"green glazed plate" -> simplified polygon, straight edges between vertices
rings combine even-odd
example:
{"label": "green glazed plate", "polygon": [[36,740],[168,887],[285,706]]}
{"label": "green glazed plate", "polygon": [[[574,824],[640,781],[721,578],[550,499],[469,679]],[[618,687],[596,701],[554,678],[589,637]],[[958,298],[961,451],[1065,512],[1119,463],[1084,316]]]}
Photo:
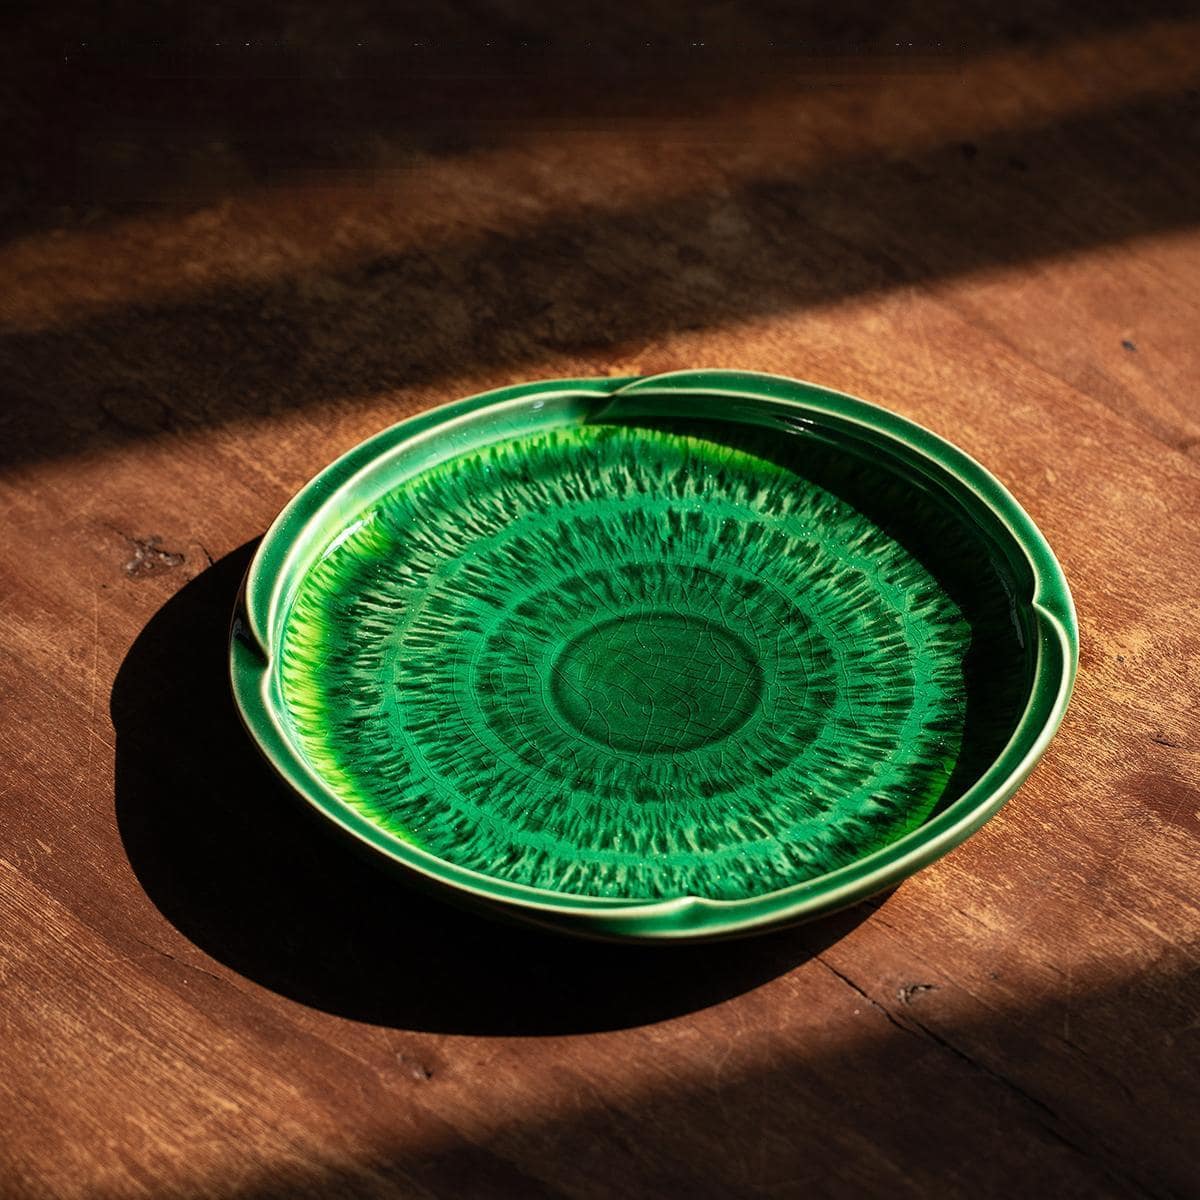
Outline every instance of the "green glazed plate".
{"label": "green glazed plate", "polygon": [[386,430],[335,461],[293,500],[268,532],[249,569],[231,640],[233,690],[250,732],[280,774],[323,815],[433,888],[550,926],[595,936],[664,939],[728,936],[817,916],[885,889],[952,848],[995,813],[1028,773],[1062,719],[1077,663],[1077,628],[1068,586],[1045,540],[1011,495],[980,465],[932,433],[866,402],[795,380],[706,370],[635,379],[554,380],[501,389],[431,411]]}

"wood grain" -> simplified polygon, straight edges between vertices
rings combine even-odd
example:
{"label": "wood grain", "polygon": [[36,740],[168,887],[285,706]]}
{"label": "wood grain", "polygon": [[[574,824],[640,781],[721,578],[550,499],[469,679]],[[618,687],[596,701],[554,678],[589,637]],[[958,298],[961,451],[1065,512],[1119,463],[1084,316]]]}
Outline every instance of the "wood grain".
{"label": "wood grain", "polygon": [[[768,54],[781,29],[772,5],[711,18],[727,82],[706,87],[710,64],[667,54],[669,85],[608,98],[594,80],[556,106],[563,79],[535,61],[498,93],[482,51],[451,98],[381,113],[344,85],[332,117],[285,91],[272,133],[296,126],[289,154],[235,133],[238,108],[171,107],[141,119],[124,87],[154,74],[119,54],[87,58],[8,200],[0,249],[0,627],[0,1194],[8,1198],[267,1197],[1192,1196],[1200,1179],[1200,917],[1196,897],[1200,672],[1200,102],[1200,25],[1165,4],[1073,17],[1031,2],[995,32],[969,35],[950,6],[914,5],[887,21],[860,5],[857,40],[826,26],[811,53]],[[1026,787],[978,836],[889,895],[831,921],[755,941],[673,951],[581,946],[490,925],[410,895],[303,815],[260,763],[233,716],[224,675],[224,626],[253,542],[295,490],[330,458],[387,423],[452,397],[528,377],[655,371],[704,364],[777,371],[864,395],[934,428],[993,468],[1031,512],[1062,560],[1080,609],[1083,667],[1066,725]],[[511,55],[538,17],[485,4],[456,44],[489,32]],[[644,20],[669,39],[687,25],[669,4],[608,30],[625,47]],[[239,103],[275,94],[261,57],[237,69]],[[46,79],[32,71],[5,84],[14,113],[35,105]],[[329,38],[307,25],[308,68],[329,85]],[[68,35],[48,16],[25,48]],[[215,68],[191,87],[210,104]],[[909,28],[912,55],[886,51]],[[374,140],[347,145],[356,120]]]}

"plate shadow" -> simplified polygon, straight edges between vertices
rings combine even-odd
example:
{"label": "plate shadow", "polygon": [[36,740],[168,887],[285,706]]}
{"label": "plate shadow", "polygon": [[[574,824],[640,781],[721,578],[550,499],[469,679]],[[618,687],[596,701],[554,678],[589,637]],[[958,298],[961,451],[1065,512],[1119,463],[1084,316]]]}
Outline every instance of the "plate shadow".
{"label": "plate shadow", "polygon": [[788,971],[840,939],[870,914],[878,900],[808,925],[742,941],[662,947],[587,942],[490,920],[423,894],[311,810],[276,778],[243,729],[230,692],[227,669],[227,630],[238,587],[258,540],[229,554],[186,584],[148,623],[123,661],[112,690],[111,709],[116,735],[116,818],[128,859],[147,896],[170,922],[204,952],[254,981],[303,1004],[357,1020],[415,1030],[467,1034],[542,1035],[614,1030],[676,1017],[743,993]]}

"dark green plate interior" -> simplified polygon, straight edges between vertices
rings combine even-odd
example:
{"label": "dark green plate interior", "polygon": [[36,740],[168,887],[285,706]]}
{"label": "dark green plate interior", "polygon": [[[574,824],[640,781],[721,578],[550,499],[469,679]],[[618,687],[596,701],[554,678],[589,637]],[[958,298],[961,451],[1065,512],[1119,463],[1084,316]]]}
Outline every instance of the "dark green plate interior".
{"label": "dark green plate interior", "polygon": [[998,759],[1028,708],[1038,660],[1031,565],[991,509],[912,449],[832,414],[797,416],[768,401],[683,398],[673,403],[616,404],[606,397],[522,410],[522,420],[432,427],[417,450],[395,455],[320,520],[310,552],[280,599],[275,673],[284,735],[313,777],[362,821],[439,861],[491,880],[566,896],[635,902],[691,896],[734,901],[763,896],[836,871],[895,842],[955,803]]}

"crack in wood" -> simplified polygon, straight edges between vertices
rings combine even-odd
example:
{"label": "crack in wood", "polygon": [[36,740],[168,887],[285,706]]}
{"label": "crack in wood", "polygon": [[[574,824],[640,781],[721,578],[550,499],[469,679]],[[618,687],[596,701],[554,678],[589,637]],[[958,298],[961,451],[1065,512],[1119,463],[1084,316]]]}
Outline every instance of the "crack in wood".
{"label": "crack in wood", "polygon": [[1077,1142],[1054,1126],[1066,1123],[1053,1109],[1017,1083],[967,1053],[911,1015],[905,1020],[900,1019],[847,975],[835,967],[822,955],[815,955],[815,960],[885,1018],[893,1026],[914,1037],[926,1039],[974,1070],[999,1084],[1034,1110],[1037,1127],[1058,1142],[1087,1160],[1092,1161],[1112,1179],[1145,1200],[1181,1200],[1174,1191],[1151,1191],[1140,1181],[1115,1167],[1096,1151]]}

